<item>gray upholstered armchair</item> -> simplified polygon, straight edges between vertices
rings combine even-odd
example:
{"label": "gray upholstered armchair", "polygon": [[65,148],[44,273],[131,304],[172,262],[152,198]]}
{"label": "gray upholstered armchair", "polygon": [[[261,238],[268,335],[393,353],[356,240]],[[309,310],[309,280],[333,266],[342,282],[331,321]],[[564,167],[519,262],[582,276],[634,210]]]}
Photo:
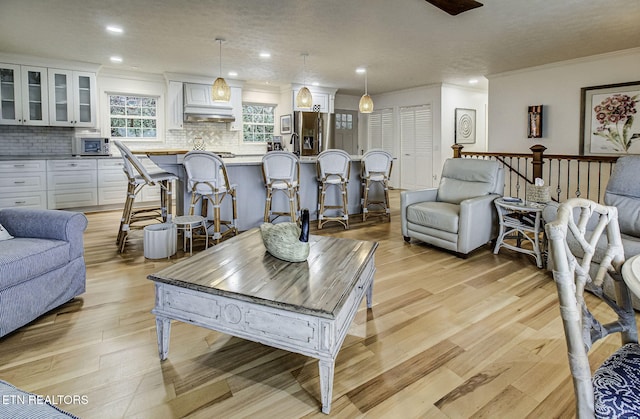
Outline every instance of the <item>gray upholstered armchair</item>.
{"label": "gray upholstered armchair", "polygon": [[504,175],[502,167],[496,161],[459,158],[445,160],[439,187],[427,189],[401,192],[401,226],[404,239],[408,242],[412,238],[464,255],[496,238],[497,232],[497,214],[493,201],[504,193]]}

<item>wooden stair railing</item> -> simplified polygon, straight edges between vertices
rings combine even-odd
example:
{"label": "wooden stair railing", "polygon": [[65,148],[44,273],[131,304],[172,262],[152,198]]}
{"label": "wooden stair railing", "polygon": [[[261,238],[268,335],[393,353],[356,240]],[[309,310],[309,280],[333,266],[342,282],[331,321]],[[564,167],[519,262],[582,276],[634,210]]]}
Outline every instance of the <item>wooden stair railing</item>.
{"label": "wooden stair railing", "polygon": [[544,155],[546,148],[542,145],[535,145],[530,148],[531,153],[469,152],[463,151],[463,146],[455,143],[452,147],[454,158],[476,158],[497,160],[503,165],[505,172],[505,195],[518,197],[526,199],[526,188],[521,185],[532,184],[537,177],[543,179],[545,185],[549,185],[551,194],[553,200],[560,202],[573,197],[581,197],[602,203],[606,186],[618,156]]}

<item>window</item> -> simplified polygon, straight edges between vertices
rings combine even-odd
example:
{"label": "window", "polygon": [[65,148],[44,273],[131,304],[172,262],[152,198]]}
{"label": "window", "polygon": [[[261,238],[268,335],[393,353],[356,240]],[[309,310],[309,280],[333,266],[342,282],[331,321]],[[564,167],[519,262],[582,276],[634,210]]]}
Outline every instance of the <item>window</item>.
{"label": "window", "polygon": [[274,133],[274,121],[275,105],[243,104],[243,142],[264,142],[271,141]]}
{"label": "window", "polygon": [[156,97],[125,95],[109,95],[110,117],[110,127],[111,137],[116,138],[130,138],[153,139],[157,139],[157,106],[158,98]]}
{"label": "window", "polygon": [[352,130],[353,128],[353,116],[352,114],[340,113],[335,113],[335,128],[338,129]]}

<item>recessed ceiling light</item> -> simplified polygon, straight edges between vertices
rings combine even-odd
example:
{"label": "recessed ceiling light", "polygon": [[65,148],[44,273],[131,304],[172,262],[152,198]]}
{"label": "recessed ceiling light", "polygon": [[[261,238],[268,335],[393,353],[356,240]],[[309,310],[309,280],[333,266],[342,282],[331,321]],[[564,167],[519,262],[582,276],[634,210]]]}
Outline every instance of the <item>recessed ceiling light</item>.
{"label": "recessed ceiling light", "polygon": [[122,57],[116,56],[112,56],[111,58],[110,56],[110,61],[114,63],[122,63],[123,61]]}
{"label": "recessed ceiling light", "polygon": [[315,86],[319,86],[319,82],[313,82],[312,85]]}
{"label": "recessed ceiling light", "polygon": [[366,72],[366,68],[357,68],[356,71],[356,73],[362,74]]}
{"label": "recessed ceiling light", "polygon": [[267,52],[262,52],[258,55],[262,58],[270,58],[271,56],[271,54]]}
{"label": "recessed ceiling light", "polygon": [[121,34],[123,33],[123,29],[121,27],[113,25],[110,25],[106,27],[106,30],[112,33],[117,34]]}
{"label": "recessed ceiling light", "polygon": [[229,71],[228,73],[228,77],[229,76],[233,77],[238,76],[238,73],[234,71]]}
{"label": "recessed ceiling light", "polygon": [[470,79],[469,82],[469,84],[477,84],[478,82],[478,80],[476,79]]}

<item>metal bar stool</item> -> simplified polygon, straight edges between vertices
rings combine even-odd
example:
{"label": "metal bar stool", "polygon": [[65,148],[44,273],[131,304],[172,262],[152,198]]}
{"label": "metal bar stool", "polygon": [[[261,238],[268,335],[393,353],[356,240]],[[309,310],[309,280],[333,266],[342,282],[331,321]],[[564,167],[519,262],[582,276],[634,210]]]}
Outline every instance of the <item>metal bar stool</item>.
{"label": "metal bar stool", "polygon": [[[376,149],[368,150],[363,156],[361,168],[362,190],[362,219],[364,223],[369,215],[385,215],[390,222],[389,193],[389,187],[388,183],[391,173],[393,160],[391,154],[385,151]],[[380,185],[383,195],[371,199],[370,193],[373,185]],[[370,211],[369,206],[374,206],[378,208]]]}
{"label": "metal bar stool", "polygon": [[[135,155],[121,142],[115,139],[114,143],[119,150],[124,160],[124,165],[123,169],[128,179],[127,194],[116,242],[120,253],[124,252],[130,229],[143,229],[150,221],[165,222],[170,221],[172,212],[172,181],[179,179],[176,175],[159,169],[149,172]],[[134,209],[133,204],[143,187],[159,185],[161,189],[161,201],[159,207],[143,207]]]}
{"label": "metal bar stool", "polygon": [[[212,205],[213,221],[212,219],[213,232],[209,235],[217,245],[227,235],[237,235],[236,185],[229,183],[226,167],[222,159],[214,153],[206,151],[191,151],[184,156],[183,164],[187,175],[187,185],[192,195],[190,207],[190,215],[194,215],[196,203],[201,202],[201,215],[208,219],[208,204]],[[231,220],[221,220],[221,205],[228,196],[231,201]]]}
{"label": "metal bar stool", "polygon": [[[264,155],[262,162],[262,171],[266,189],[266,197],[264,217],[264,222],[271,222],[280,216],[289,216],[291,222],[297,222],[300,214],[300,201],[299,188],[300,166],[298,157],[292,153],[285,151],[273,151]],[[282,192],[287,198],[289,205],[289,211],[273,211],[273,200],[274,192]],[[275,216],[272,220],[271,216]]]}
{"label": "metal bar stool", "polygon": [[[322,229],[323,225],[329,222],[334,221],[343,225],[347,230],[349,226],[348,202],[347,191],[347,185],[350,174],[351,159],[348,153],[339,149],[330,149],[322,152],[318,155],[316,167],[319,185],[318,212],[318,229]],[[338,190],[341,196],[341,204],[327,205],[326,201],[327,189],[332,186]],[[331,211],[331,214],[327,214],[327,210]]]}

